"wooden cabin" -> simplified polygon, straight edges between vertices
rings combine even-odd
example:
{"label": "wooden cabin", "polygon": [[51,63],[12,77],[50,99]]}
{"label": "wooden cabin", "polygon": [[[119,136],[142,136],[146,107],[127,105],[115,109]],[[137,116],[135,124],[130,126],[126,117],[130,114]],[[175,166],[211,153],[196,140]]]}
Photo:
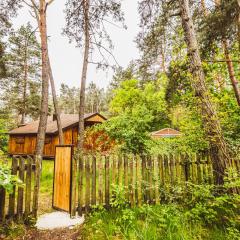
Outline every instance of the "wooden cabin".
{"label": "wooden cabin", "polygon": [[[15,129],[14,129],[9,132],[9,142],[8,151],[10,155],[33,155],[35,151],[37,135],[39,121],[35,121]],[[76,145],[77,143],[78,134],[79,114],[64,114],[60,116],[63,130],[64,140],[64,144],[72,144]],[[58,130],[57,126],[57,122],[55,116],[49,116],[48,118],[47,125],[45,141],[44,152],[44,158],[50,158],[54,157],[55,153],[55,146],[59,144]],[[93,113],[84,115],[85,127],[89,127],[106,121],[105,117],[98,113]]]}
{"label": "wooden cabin", "polygon": [[163,129],[162,129],[158,131],[153,132],[152,131],[151,136],[156,139],[159,138],[164,138],[177,137],[182,135],[181,132],[177,131],[177,130],[170,128],[165,128]]}

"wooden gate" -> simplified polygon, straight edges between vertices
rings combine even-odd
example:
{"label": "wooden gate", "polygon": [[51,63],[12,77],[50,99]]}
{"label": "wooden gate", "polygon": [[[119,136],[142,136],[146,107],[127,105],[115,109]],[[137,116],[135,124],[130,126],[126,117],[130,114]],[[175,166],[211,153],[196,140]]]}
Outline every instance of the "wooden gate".
{"label": "wooden gate", "polygon": [[71,196],[72,188],[71,190],[72,174],[72,167],[73,149],[73,145],[60,145],[56,146],[55,154],[54,171],[53,193],[53,208],[65,211],[70,212],[71,208]]}

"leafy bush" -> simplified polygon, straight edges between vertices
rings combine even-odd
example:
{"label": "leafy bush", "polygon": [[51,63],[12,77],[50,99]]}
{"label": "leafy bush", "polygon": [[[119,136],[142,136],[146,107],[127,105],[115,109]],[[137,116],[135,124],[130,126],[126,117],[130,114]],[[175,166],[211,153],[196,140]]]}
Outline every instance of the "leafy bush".
{"label": "leafy bush", "polygon": [[17,185],[19,186],[23,186],[23,184],[21,180],[15,175],[11,175],[11,170],[8,166],[4,165],[0,166],[0,186],[4,188],[8,193],[12,193],[13,189],[13,187]]}

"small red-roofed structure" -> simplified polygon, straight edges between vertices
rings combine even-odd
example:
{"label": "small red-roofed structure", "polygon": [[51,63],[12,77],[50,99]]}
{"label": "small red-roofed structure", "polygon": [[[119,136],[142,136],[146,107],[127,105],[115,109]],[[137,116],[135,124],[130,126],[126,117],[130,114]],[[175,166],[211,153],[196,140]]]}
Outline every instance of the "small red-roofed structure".
{"label": "small red-roofed structure", "polygon": [[178,137],[182,135],[181,132],[178,131],[174,129],[170,128],[166,128],[159,130],[151,133],[151,136],[154,138],[163,138]]}

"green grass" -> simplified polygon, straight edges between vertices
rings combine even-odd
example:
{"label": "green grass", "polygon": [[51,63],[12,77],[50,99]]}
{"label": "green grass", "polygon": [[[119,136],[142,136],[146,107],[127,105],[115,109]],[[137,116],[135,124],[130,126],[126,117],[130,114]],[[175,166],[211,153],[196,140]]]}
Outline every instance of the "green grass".
{"label": "green grass", "polygon": [[42,172],[40,182],[40,188],[39,205],[39,209],[38,214],[40,214],[40,215],[47,212],[51,212],[52,210],[52,200],[53,186],[54,166],[54,161],[52,160],[43,160],[42,165]]}
{"label": "green grass", "polygon": [[54,166],[54,161],[52,160],[43,160],[42,165],[41,185],[40,190],[41,193],[52,193],[53,188],[53,184]]}
{"label": "green grass", "polygon": [[119,239],[127,239],[132,240],[136,239],[143,240],[225,240],[230,239],[227,230],[217,228],[213,226],[207,227],[202,223],[192,223],[188,221],[185,211],[180,209],[175,205],[157,205],[155,206],[146,206],[133,209],[126,209],[123,211],[117,209],[113,209],[109,211],[103,210],[95,212],[88,216],[82,232],[82,239],[90,240]]}

